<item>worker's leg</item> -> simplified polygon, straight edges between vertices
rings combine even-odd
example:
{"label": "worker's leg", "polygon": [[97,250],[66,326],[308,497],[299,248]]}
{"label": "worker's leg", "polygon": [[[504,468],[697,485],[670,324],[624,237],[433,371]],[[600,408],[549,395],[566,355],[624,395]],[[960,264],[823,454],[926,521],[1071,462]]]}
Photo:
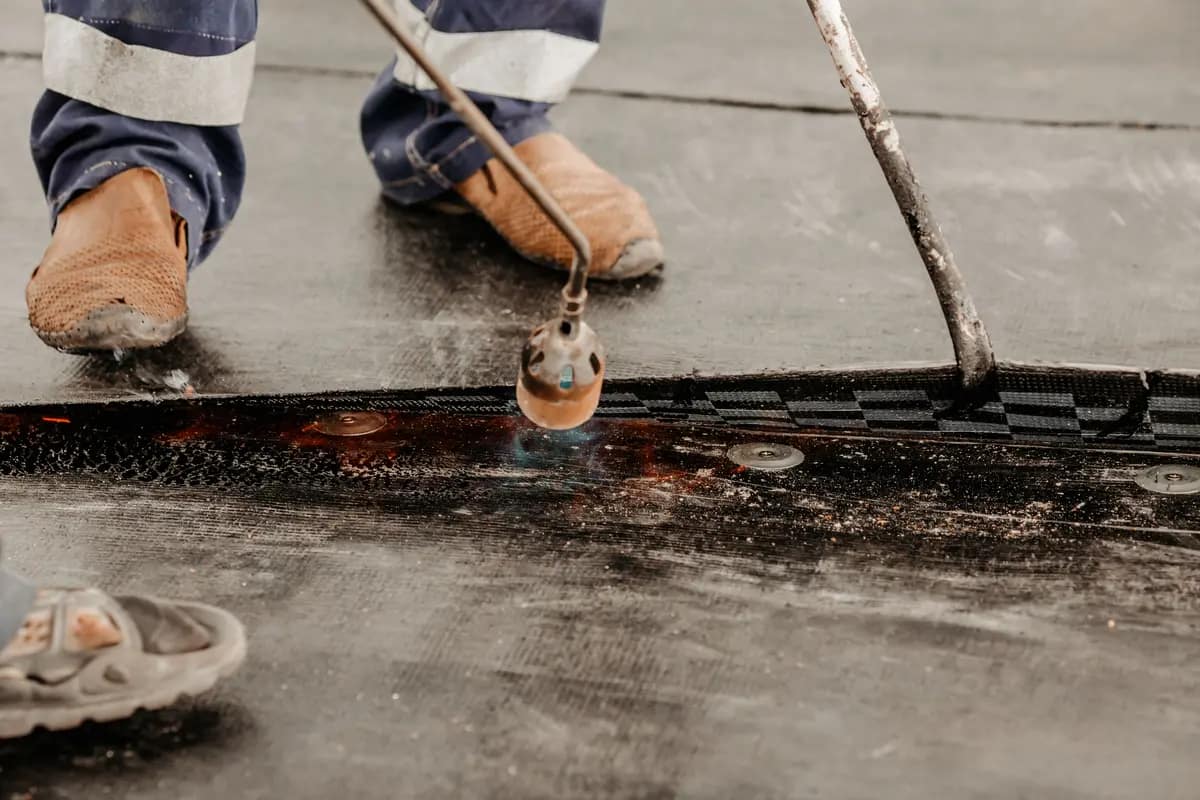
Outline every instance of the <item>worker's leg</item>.
{"label": "worker's leg", "polygon": [[[595,252],[593,271],[612,277],[633,277],[661,265],[662,257],[657,232],[640,195],[597,166],[563,137],[553,133],[546,112],[566,96],[576,78],[598,48],[605,0],[397,0],[400,16],[457,86],[468,91],[510,143],[556,195],[589,236]],[[455,191],[494,225],[516,249],[532,259],[567,266],[570,262],[570,248],[499,166],[491,163],[489,151],[462,125],[412,59],[402,53],[378,78],[362,112],[363,141],[387,196],[398,203],[415,204]]]}
{"label": "worker's leg", "polygon": [[36,587],[12,573],[0,567],[0,654],[15,639],[33,605],[36,594]]}
{"label": "worker's leg", "polygon": [[232,673],[244,658],[246,642],[241,623],[227,611],[199,603],[166,601],[144,596],[112,597],[96,589],[39,591],[8,573],[0,573],[0,739],[26,735],[40,725],[55,730],[73,727],[91,718],[109,720],[130,715],[140,708],[158,708],[173,702],[181,695],[194,695],[211,687],[217,680]]}
{"label": "worker's leg", "polygon": [[[143,0],[45,0],[44,74],[47,90],[35,110],[31,138],[34,159],[47,196],[55,239],[28,293],[31,322],[46,341],[62,347],[118,345],[123,335],[127,346],[149,346],[180,328],[187,309],[181,265],[194,265],[208,255],[238,208],[246,170],[238,130],[252,79],[257,10],[255,0],[180,0],[150,3]],[[81,202],[107,181],[111,184],[94,203]]]}

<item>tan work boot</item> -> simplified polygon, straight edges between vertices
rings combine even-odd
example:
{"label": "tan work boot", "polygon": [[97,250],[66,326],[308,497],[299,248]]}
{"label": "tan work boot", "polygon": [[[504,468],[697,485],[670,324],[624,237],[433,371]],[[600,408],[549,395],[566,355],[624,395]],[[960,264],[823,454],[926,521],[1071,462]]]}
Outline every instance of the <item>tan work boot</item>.
{"label": "tan work boot", "polygon": [[61,350],[79,351],[150,348],[164,345],[186,328],[187,224],[172,212],[163,179],[151,169],[137,168],[119,174],[72,201],[60,213],[51,243],[25,290],[31,327],[44,342]]}
{"label": "tan work boot", "polygon": [[[542,133],[515,146],[516,153],[545,185],[588,238],[592,249],[591,276],[598,279],[620,280],[640,277],[663,266],[664,258],[658,231],[640,194],[597,165],[568,140],[557,133]],[[459,194],[497,230],[518,253],[533,261],[569,269],[573,254],[573,248],[498,160],[492,159],[473,175],[455,187]]]}

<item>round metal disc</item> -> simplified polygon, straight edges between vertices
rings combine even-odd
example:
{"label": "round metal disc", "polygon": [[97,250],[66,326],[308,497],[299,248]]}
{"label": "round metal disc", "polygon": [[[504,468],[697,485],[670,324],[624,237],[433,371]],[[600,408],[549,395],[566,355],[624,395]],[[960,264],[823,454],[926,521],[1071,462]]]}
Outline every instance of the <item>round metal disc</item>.
{"label": "round metal disc", "polygon": [[731,447],[727,453],[728,458],[735,463],[752,469],[768,471],[777,471],[789,469],[804,462],[804,454],[799,450],[787,445],[772,443],[748,443]]}
{"label": "round metal disc", "polygon": [[1200,468],[1189,465],[1168,464],[1155,466],[1138,473],[1134,479],[1137,484],[1148,491],[1165,494],[1195,494],[1200,493]]}
{"label": "round metal disc", "polygon": [[377,432],[386,426],[387,418],[382,414],[374,412],[341,412],[323,416],[315,422],[315,427],[320,433],[330,436],[346,437],[363,436]]}

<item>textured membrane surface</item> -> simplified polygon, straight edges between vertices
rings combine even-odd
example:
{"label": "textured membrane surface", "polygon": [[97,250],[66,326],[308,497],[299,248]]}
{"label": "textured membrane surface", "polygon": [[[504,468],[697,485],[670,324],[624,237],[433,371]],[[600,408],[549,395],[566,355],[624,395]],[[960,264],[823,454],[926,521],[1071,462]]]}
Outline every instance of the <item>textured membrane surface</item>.
{"label": "textured membrane surface", "polygon": [[[547,435],[510,416],[474,417],[440,411],[395,414],[374,434],[346,438],[322,434],[324,414],[372,402],[362,397],[153,406],[11,409],[1,418],[0,519],[14,566],[42,580],[99,582],[112,588],[205,597],[241,614],[252,634],[245,670],[211,696],[128,722],[0,745],[0,787],[19,796],[225,797],[422,796],[558,797],[1043,796],[1185,798],[1195,783],[1200,686],[1190,665],[1197,657],[1200,508],[1194,498],[1147,493],[1133,477],[1153,464],[1200,464],[1192,453],[1160,454],[1097,443],[1076,448],[819,434],[635,420],[600,420],[573,434]],[[805,462],[783,473],[746,470],[725,457],[730,446],[765,441],[801,449]]]}

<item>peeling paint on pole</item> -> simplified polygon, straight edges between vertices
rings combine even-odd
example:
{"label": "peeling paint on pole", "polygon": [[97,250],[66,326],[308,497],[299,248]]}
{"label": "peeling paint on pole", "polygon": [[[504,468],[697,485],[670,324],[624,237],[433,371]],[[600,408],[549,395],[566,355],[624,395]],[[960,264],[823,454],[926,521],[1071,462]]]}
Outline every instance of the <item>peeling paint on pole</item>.
{"label": "peeling paint on pole", "polygon": [[808,0],[809,5],[869,142],[892,191],[936,291],[953,343],[964,389],[971,391],[979,388],[995,370],[995,360],[989,337],[966,288],[963,278],[902,148],[899,134],[870,71],[839,0]]}

